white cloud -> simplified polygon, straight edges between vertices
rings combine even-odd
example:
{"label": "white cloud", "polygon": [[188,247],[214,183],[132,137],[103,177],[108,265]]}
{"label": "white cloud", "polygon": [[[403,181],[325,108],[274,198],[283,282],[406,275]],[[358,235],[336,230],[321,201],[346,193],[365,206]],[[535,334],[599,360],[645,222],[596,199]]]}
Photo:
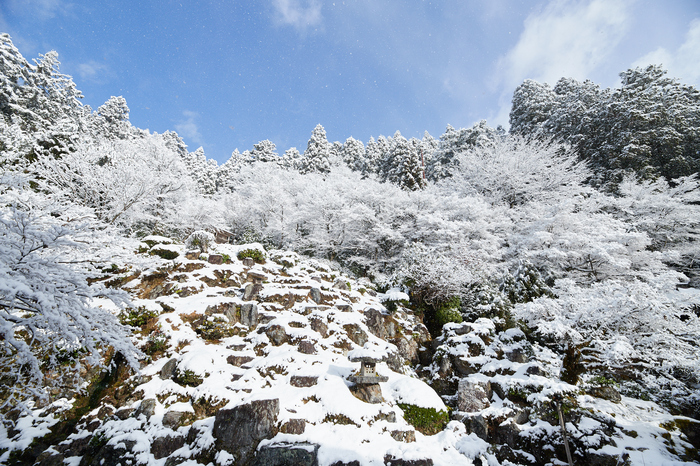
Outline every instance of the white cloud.
{"label": "white cloud", "polygon": [[199,131],[198,126],[195,120],[199,115],[198,113],[190,111],[184,111],[183,116],[187,118],[175,124],[175,130],[179,135],[192,141],[198,144],[203,144],[202,136]]}
{"label": "white cloud", "polygon": [[17,13],[29,13],[37,17],[42,20],[50,19],[55,17],[57,13],[62,13],[65,7],[66,7],[61,0],[10,0],[8,5],[11,10]]}
{"label": "white cloud", "polygon": [[541,10],[528,16],[524,23],[524,29],[516,45],[503,57],[497,62],[496,77],[494,81],[502,91],[500,112],[496,118],[501,125],[507,123],[507,116],[510,109],[510,98],[514,89],[526,79],[532,79],[552,85],[561,77],[571,77],[582,80],[590,77],[593,71],[605,64],[607,59],[620,43],[628,30],[631,17],[630,7],[634,0],[590,0],[586,1],[564,0],[553,0]]}
{"label": "white cloud", "polygon": [[685,37],[685,41],[675,52],[671,52],[661,47],[640,58],[633,63],[632,67],[642,67],[651,64],[660,64],[669,71],[670,76],[680,79],[682,82],[693,85],[700,85],[700,19],[696,19],[691,22]]}
{"label": "white cloud", "polygon": [[99,63],[93,60],[91,60],[88,62],[77,65],[77,72],[80,78],[87,81],[95,81],[104,76],[108,69],[107,65]]}
{"label": "white cloud", "polygon": [[321,13],[321,2],[318,0],[308,0],[304,1],[298,0],[273,0],[273,5],[276,13],[277,21],[283,24],[290,25],[300,31],[304,31],[308,28],[321,26],[323,19]]}

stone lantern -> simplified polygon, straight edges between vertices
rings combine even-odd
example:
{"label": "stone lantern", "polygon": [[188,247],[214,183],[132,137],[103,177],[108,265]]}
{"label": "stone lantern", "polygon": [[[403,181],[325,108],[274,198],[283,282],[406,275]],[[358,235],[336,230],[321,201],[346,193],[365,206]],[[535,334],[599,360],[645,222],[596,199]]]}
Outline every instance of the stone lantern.
{"label": "stone lantern", "polygon": [[356,355],[350,354],[349,358],[351,362],[358,362],[361,364],[359,373],[348,377],[348,380],[355,384],[350,387],[351,393],[357,398],[368,403],[374,404],[384,402],[379,383],[388,382],[388,377],[379,375],[376,371],[376,364],[382,360],[372,355],[365,354],[367,353],[361,350],[353,352]]}

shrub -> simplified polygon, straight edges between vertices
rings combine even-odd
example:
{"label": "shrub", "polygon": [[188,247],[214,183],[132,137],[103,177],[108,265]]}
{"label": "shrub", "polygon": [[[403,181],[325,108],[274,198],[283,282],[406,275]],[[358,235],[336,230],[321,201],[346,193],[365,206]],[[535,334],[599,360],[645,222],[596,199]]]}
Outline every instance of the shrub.
{"label": "shrub", "polygon": [[263,252],[257,249],[251,249],[246,249],[238,252],[237,257],[239,260],[243,260],[245,258],[251,258],[257,263],[261,264],[265,262],[265,258]]}
{"label": "shrub", "polygon": [[175,259],[179,256],[178,252],[170,248],[166,245],[159,244],[153,247],[149,252],[150,255],[156,255],[164,259],[169,260]]}
{"label": "shrub", "polygon": [[185,245],[187,249],[198,249],[202,253],[207,253],[210,246],[215,243],[215,235],[203,230],[199,230],[192,233],[185,241]]}
{"label": "shrub", "polygon": [[169,346],[168,343],[170,336],[166,335],[160,328],[150,334],[146,343],[143,348],[144,353],[153,356],[165,352]]}
{"label": "shrub", "polygon": [[203,378],[199,376],[192,371],[188,369],[184,371],[177,370],[174,379],[174,381],[180,385],[185,386],[197,387],[203,383]]}
{"label": "shrub", "polygon": [[129,308],[119,314],[118,318],[121,324],[140,328],[143,330],[150,326],[154,325],[158,317],[158,312],[147,309],[144,305],[137,308]]}
{"label": "shrub", "polygon": [[403,410],[405,420],[419,431],[425,435],[433,435],[442,431],[449,421],[449,416],[447,412],[442,410],[439,411],[433,408],[425,408],[414,405],[398,403],[399,407]]}

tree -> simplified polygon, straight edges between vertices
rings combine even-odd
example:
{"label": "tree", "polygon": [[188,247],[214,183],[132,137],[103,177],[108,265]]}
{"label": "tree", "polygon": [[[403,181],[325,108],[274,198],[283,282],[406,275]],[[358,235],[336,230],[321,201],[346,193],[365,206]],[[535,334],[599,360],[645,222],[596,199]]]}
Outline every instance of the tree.
{"label": "tree", "polygon": [[110,312],[95,306],[91,300],[102,295],[122,304],[126,296],[86,282],[88,275],[78,255],[87,242],[95,244],[99,236],[96,223],[87,210],[56,202],[55,198],[44,196],[29,189],[27,178],[5,174],[0,175],[0,286],[0,417],[13,409],[27,409],[28,402],[48,399],[49,388],[59,388],[66,397],[66,390],[79,390],[84,382],[81,375],[82,369],[103,367],[109,346],[122,354],[133,368],[138,369],[137,357],[141,354],[131,343],[127,331]]}
{"label": "tree", "polygon": [[303,173],[329,173],[331,168],[329,159],[330,155],[330,145],[327,140],[324,128],[319,123],[313,131],[311,137],[308,142],[302,158],[300,172]]}
{"label": "tree", "polygon": [[590,174],[584,164],[578,163],[576,155],[566,146],[546,141],[528,141],[520,136],[512,135],[483,146],[477,146],[458,156],[460,170],[454,175],[457,185],[472,189],[489,198],[495,203],[501,203],[513,207],[535,200],[551,199],[555,195],[568,195],[577,190]]}
{"label": "tree", "polygon": [[614,190],[626,173],[632,171],[639,176],[650,179],[662,176],[669,179],[700,172],[700,92],[691,86],[682,85],[677,80],[669,78],[660,66],[651,65],[645,68],[630,69],[620,74],[622,82],[619,89],[601,89],[590,81],[581,82],[562,78],[554,88],[528,80],[516,89],[510,116],[511,132],[529,137],[549,139],[554,138],[572,145],[580,157],[588,161],[597,172],[593,182],[600,185],[609,184]]}
{"label": "tree", "polygon": [[300,170],[302,157],[296,147],[293,147],[286,150],[281,160],[280,164],[283,168],[291,170]]}
{"label": "tree", "polygon": [[345,142],[342,148],[342,155],[344,163],[351,169],[354,171],[364,172],[367,162],[365,158],[365,148],[362,142],[351,137],[349,137]]}
{"label": "tree", "polygon": [[255,162],[278,162],[279,160],[278,154],[276,152],[276,145],[272,141],[268,140],[263,140],[254,145],[254,149],[250,153],[250,155]]}

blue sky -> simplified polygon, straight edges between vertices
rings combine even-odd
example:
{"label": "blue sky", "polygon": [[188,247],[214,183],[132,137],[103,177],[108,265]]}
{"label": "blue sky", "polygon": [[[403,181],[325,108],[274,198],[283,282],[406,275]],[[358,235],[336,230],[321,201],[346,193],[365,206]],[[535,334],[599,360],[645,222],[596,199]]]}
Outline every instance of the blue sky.
{"label": "blue sky", "polygon": [[649,63],[661,63],[683,82],[700,87],[700,2],[696,0],[645,1],[641,0],[552,0],[534,1],[480,0],[390,0],[324,1],[315,0],[207,1],[0,0],[0,31],[9,33],[22,54],[29,59],[51,50],[58,51],[62,72],[71,75],[85,96],[84,102],[96,108],[114,94],[126,97],[133,125],[155,131],[176,130],[192,150],[202,145],[208,157],[224,162],[236,147],[242,152],[264,138],[274,141],[280,154],[293,145],[302,152],[314,126],[321,122],[331,140],[344,141],[349,135],[366,142],[370,136],[391,135],[398,130],[407,137],[421,137],[426,130],[438,138],[448,124],[465,128],[482,119],[507,126],[512,90],[526,78],[554,84],[561,76],[592,80],[605,86],[616,86],[619,71]]}

